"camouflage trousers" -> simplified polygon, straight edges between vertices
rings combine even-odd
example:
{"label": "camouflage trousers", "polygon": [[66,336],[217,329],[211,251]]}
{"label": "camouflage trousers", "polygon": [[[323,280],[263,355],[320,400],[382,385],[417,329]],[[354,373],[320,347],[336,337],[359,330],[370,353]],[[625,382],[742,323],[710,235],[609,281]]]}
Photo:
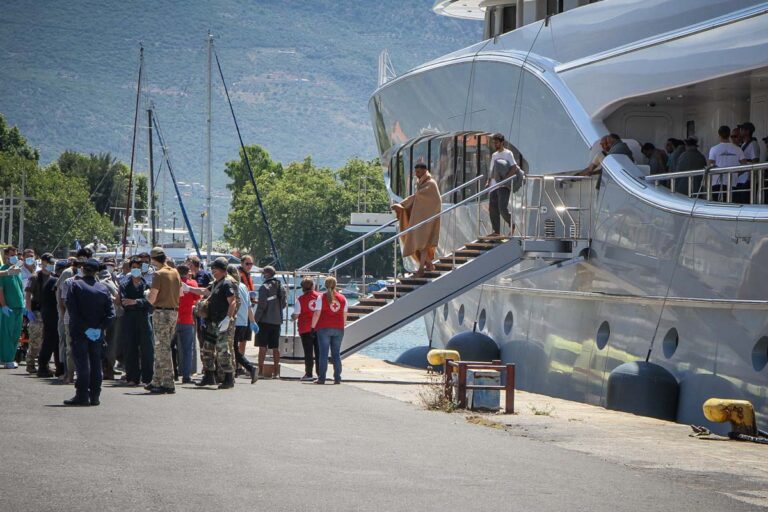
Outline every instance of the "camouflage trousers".
{"label": "camouflage trousers", "polygon": [[218,363],[221,373],[234,373],[233,360],[234,332],[235,328],[233,320],[226,332],[218,332],[218,324],[209,322],[206,326],[203,346],[201,350],[201,358],[204,371],[216,371],[216,361]]}
{"label": "camouflage trousers", "polygon": [[43,330],[43,323],[39,311],[37,314],[38,318],[35,322],[30,321],[27,327],[29,339],[28,340],[26,359],[27,372],[35,372],[37,361],[42,344]]}
{"label": "camouflage trousers", "polygon": [[152,385],[167,388],[174,388],[174,377],[171,346],[171,343],[175,333],[178,313],[174,310],[168,310],[156,309],[153,314],[152,320],[154,335],[154,361]]}

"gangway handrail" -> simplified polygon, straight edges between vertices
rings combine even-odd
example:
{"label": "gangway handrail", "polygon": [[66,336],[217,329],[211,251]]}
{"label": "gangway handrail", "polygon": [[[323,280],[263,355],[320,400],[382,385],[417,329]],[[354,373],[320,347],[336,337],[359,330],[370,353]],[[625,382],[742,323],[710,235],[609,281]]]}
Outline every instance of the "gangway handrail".
{"label": "gangway handrail", "polygon": [[671,179],[695,176],[702,176],[707,173],[714,175],[726,174],[730,173],[750,171],[764,169],[768,169],[768,162],[763,163],[749,164],[727,167],[711,167],[709,166],[699,170],[681,171],[644,176],[645,181],[651,182],[660,181],[665,181]]}
{"label": "gangway handrail", "polygon": [[[394,225],[397,221],[397,217],[371,231],[366,233],[355,239],[341,246],[313,261],[300,267],[297,271],[304,271],[308,270],[315,265],[351,247],[388,227]],[[441,199],[461,190],[485,177],[485,175],[480,175],[456,187],[445,193],[441,194]]]}
{"label": "gangway handrail", "polygon": [[367,249],[359,254],[340,263],[330,268],[328,273],[332,273],[341,268],[365,256],[389,243],[398,239],[404,235],[420,227],[433,221],[442,216],[471,201],[502,187],[505,183],[510,182],[519,176],[513,175],[459,202],[454,204],[438,213],[414,225]]}

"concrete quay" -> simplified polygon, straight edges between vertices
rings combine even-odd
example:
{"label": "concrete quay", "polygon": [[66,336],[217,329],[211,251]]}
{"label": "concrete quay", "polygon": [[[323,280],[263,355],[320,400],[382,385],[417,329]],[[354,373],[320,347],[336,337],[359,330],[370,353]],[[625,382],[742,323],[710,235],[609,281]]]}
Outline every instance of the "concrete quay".
{"label": "concrete quay", "polygon": [[[760,510],[768,503],[762,490],[766,488],[765,447],[700,441],[686,437],[688,428],[518,392],[518,415],[481,415],[489,422],[467,422],[475,414],[430,412],[415,404],[424,373],[356,356],[345,360],[345,384],[319,386],[290,379],[262,380],[253,386],[241,378],[233,390],[177,386],[177,394],[152,396],[141,389],[105,386],[100,407],[64,408],[60,402],[73,394],[72,388],[29,376],[23,370],[0,370],[0,510],[17,511],[250,510],[295,511],[483,510],[526,511],[735,511]],[[534,415],[542,400],[552,405],[549,415]],[[293,365],[285,365],[282,375],[299,377]]]}

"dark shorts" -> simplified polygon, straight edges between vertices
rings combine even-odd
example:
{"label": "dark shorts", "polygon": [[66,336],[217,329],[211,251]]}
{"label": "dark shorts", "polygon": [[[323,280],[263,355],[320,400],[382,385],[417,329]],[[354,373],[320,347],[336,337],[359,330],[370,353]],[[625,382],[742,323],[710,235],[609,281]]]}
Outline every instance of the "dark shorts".
{"label": "dark shorts", "polygon": [[259,332],[256,336],[256,344],[260,347],[266,347],[272,349],[277,349],[279,346],[281,325],[270,324],[259,322]]}
{"label": "dark shorts", "polygon": [[234,334],[234,342],[237,343],[250,341],[251,337],[251,330],[249,326],[236,326]]}

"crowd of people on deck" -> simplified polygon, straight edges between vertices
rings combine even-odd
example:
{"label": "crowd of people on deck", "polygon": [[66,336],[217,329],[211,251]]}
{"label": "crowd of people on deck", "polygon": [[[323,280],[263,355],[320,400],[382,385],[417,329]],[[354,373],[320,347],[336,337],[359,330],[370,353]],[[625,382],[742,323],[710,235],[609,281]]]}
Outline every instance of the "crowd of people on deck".
{"label": "crowd of people on deck", "polygon": [[[684,140],[673,138],[667,139],[664,149],[657,148],[652,142],[647,142],[642,145],[640,150],[647,162],[650,175],[678,172],[702,170],[706,168],[725,168],[759,163],[761,159],[759,142],[755,137],[755,125],[747,120],[732,129],[726,125],[719,127],[717,135],[719,142],[711,147],[706,156],[700,151],[698,138],[692,135]],[[729,187],[732,195],[731,203],[748,204],[755,198],[750,198],[752,173],[747,171],[730,174],[730,184],[726,174],[717,174],[712,177],[713,200],[724,201]],[[635,161],[635,156],[630,147],[616,134],[609,134],[600,139],[601,150],[587,168],[578,174],[588,176],[600,173],[603,157],[612,154],[623,154]],[[690,193],[702,195],[702,178],[698,176],[693,178]],[[676,191],[689,194],[688,179],[676,179]]]}
{"label": "crowd of people on deck", "polygon": [[[206,270],[198,257],[191,256],[178,265],[159,246],[118,263],[114,257],[94,258],[92,248],[80,248],[73,257],[58,259],[46,251],[38,257],[34,249],[24,249],[20,259],[16,247],[4,247],[0,275],[0,368],[16,370],[21,355],[20,342],[26,340],[25,366],[28,374],[75,386],[75,396],[63,402],[69,406],[100,405],[103,380],[114,380],[118,386],[143,387],[149,394],[175,394],[176,383],[232,389],[239,374],[248,377],[252,385],[261,377],[280,378],[280,338],[288,294],[272,266],[262,268],[263,283],[256,289],[252,280],[253,258],[245,254],[237,266],[224,257],[215,258]],[[347,317],[347,300],[337,291],[334,277],[325,280],[325,293],[316,292],[313,279],[302,280],[303,295],[297,297],[293,318],[297,321],[305,353],[305,374],[300,380],[325,384],[329,349],[334,363],[333,382],[341,383],[340,349]],[[258,363],[252,363],[245,355],[246,346],[252,339],[259,348]],[[198,349],[203,378],[193,383],[192,377],[197,373]],[[272,364],[266,362],[267,351],[272,351]]]}

